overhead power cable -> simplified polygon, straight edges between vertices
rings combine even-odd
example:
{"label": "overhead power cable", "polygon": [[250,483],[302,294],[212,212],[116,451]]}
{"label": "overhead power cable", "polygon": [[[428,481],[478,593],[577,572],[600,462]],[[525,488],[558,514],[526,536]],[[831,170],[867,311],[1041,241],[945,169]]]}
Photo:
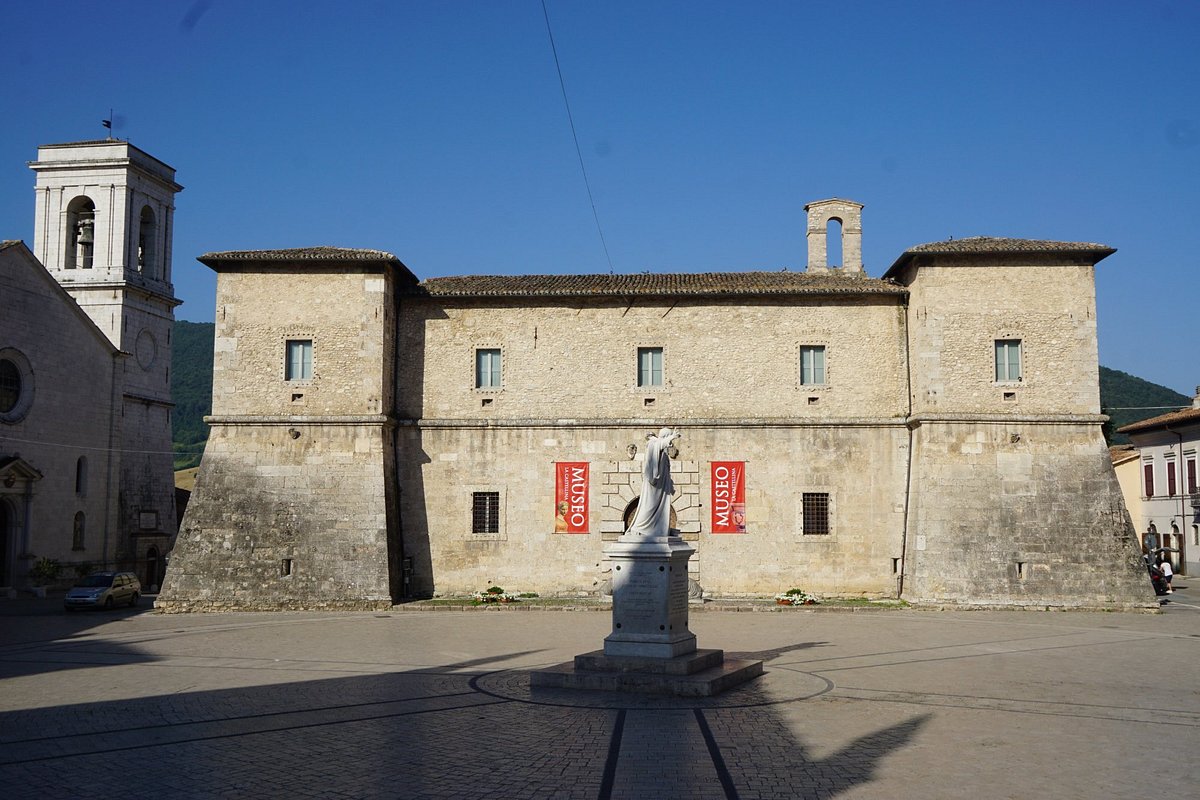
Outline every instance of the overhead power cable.
{"label": "overhead power cable", "polygon": [[613,266],[594,200],[585,164],[580,146],[557,51],[545,0],[541,0],[548,36],[572,135],[589,201],[599,236],[609,268],[610,274],[614,272]]}

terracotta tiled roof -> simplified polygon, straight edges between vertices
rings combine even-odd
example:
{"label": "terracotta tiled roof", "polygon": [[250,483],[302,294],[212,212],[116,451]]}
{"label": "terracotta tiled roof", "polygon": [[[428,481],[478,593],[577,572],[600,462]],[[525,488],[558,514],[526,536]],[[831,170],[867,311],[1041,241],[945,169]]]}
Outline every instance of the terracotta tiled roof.
{"label": "terracotta tiled roof", "polygon": [[1138,457],[1139,451],[1132,445],[1125,444],[1112,446],[1108,448],[1110,458],[1113,464],[1117,465]]}
{"label": "terracotta tiled roof", "polygon": [[940,254],[967,253],[1005,253],[1028,252],[1050,253],[1095,252],[1113,253],[1115,249],[1097,243],[1070,242],[977,236],[922,244],[909,248],[906,253],[936,253]]}
{"label": "terracotta tiled roof", "polygon": [[334,263],[364,261],[399,261],[393,254],[378,250],[342,248],[328,246],[270,250],[232,251],[206,253],[197,259],[211,266],[210,261],[222,263],[245,262],[317,262]]}
{"label": "terracotta tiled roof", "polygon": [[831,294],[860,295],[864,294],[903,295],[907,290],[894,284],[876,279],[825,273],[755,271],[751,272],[609,274],[575,275],[462,276],[427,279],[420,285],[433,297],[535,297],[592,296],[684,296],[713,297],[739,295],[827,295]]}
{"label": "terracotta tiled roof", "polygon": [[1117,432],[1126,433],[1142,432],[1172,426],[1195,424],[1200,424],[1200,408],[1189,407],[1121,427]]}
{"label": "terracotta tiled roof", "polygon": [[1115,248],[1095,243],[976,236],[917,245],[906,250],[886,272],[883,278],[887,278],[917,255],[994,255],[1028,253],[1070,255],[1089,257],[1095,263],[1116,252]]}
{"label": "terracotta tiled roof", "polygon": [[106,138],[104,139],[80,140],[78,141],[54,143],[39,145],[39,147],[70,147],[84,145],[100,145],[123,144],[131,144],[128,140],[113,138]]}

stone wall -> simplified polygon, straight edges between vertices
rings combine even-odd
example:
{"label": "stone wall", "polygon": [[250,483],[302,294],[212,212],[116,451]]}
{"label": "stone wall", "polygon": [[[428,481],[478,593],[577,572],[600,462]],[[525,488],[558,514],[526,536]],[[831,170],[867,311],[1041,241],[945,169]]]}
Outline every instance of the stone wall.
{"label": "stone wall", "polygon": [[[388,278],[377,269],[365,271],[350,269],[326,270],[308,269],[285,280],[279,272],[260,271],[224,272],[219,275],[214,349],[213,416],[385,414],[390,384],[384,382],[392,310]],[[285,381],[285,344],[288,339],[312,340],[312,378],[305,380]]]}
{"label": "stone wall", "polygon": [[1153,604],[1153,596],[1137,542],[1097,423],[1043,424],[1031,419],[1006,423],[924,423],[914,431],[914,471],[904,597],[915,602],[1046,607],[1115,607]]}
{"label": "stone wall", "polygon": [[[679,457],[673,463],[675,527],[697,549],[689,564],[690,576],[711,596],[769,595],[796,586],[820,593],[855,596],[895,596],[902,538],[907,432],[903,425],[764,425],[741,419],[725,427],[683,426]],[[400,437],[402,502],[405,554],[414,558],[416,594],[465,594],[498,584],[507,589],[553,594],[597,594],[603,592],[608,572],[602,546],[623,531],[625,513],[640,491],[645,435],[655,428],[650,422],[606,427],[505,425],[466,427],[449,424],[405,430]],[[583,461],[590,465],[590,525],[588,534],[554,533],[554,462]],[[745,461],[747,532],[740,534],[714,534],[711,526],[712,461]],[[471,499],[473,492],[499,492],[502,515],[499,534],[471,534]],[[829,535],[803,535],[801,499],[804,492],[822,492],[830,495],[832,530]]]}
{"label": "stone wall", "polygon": [[[916,258],[897,273],[911,295],[845,289],[824,295],[788,294],[522,296],[500,293],[470,299],[399,287],[385,268],[284,264],[288,251],[237,257],[219,269],[213,432],[161,601],[170,610],[204,607],[372,606],[400,596],[462,595],[490,587],[564,595],[602,594],[609,578],[602,545],[619,534],[638,490],[645,434],[667,424],[683,428],[676,468],[675,527],[697,550],[688,568],[695,587],[715,596],[769,596],[792,587],[830,596],[897,597],[932,603],[1050,606],[1148,606],[1148,582],[1135,561],[1125,513],[1100,436],[1092,265],[1037,252]],[[710,470],[713,461],[745,462],[746,531],[721,535],[712,531]],[[555,533],[555,462],[585,462],[590,466],[588,533]],[[284,380],[284,341],[313,339],[313,378],[302,382]],[[996,381],[994,340],[1022,340],[1022,379]],[[501,351],[501,386],[481,389],[474,384],[478,349]],[[638,387],[638,349],[662,348],[663,385]],[[825,381],[816,386],[801,382],[800,352],[806,346],[825,347]],[[497,529],[472,524],[475,493],[498,497]],[[829,532],[806,529],[805,496],[828,509]]]}
{"label": "stone wall", "polygon": [[393,447],[391,428],[383,419],[358,423],[224,424],[214,424],[197,479],[156,608],[170,612],[201,610],[315,608],[383,608],[391,606],[394,576],[389,573],[389,551],[399,548],[394,518],[389,512],[385,450]]}
{"label": "stone wall", "polygon": [[[119,386],[115,379],[122,358],[26,249],[18,245],[0,250],[0,296],[4,297],[0,323],[0,357],[21,362],[29,368],[23,379],[24,391],[31,393],[27,411],[19,418],[0,422],[0,458],[19,456],[43,476],[32,484],[27,502],[23,480],[8,488],[0,484],[0,501],[5,503],[10,526],[6,546],[12,584],[24,586],[23,576],[35,557],[50,557],[65,565],[65,580],[75,576],[69,565],[111,563],[119,544],[117,490],[121,467],[120,439]],[[73,548],[75,514],[83,513],[84,537],[82,548]],[[76,475],[80,458],[85,461],[85,480],[77,488]],[[29,541],[24,538],[28,518]]]}
{"label": "stone wall", "polygon": [[[1018,415],[1041,414],[1099,414],[1098,364],[1093,266],[1077,264],[1036,265],[996,258],[997,263],[985,266],[944,257],[922,265],[909,286],[914,413],[992,413]],[[1023,380],[1014,384],[995,381],[995,340],[1021,339]]]}
{"label": "stone wall", "polygon": [[[668,419],[682,423],[702,419],[900,417],[906,410],[903,315],[897,296],[793,297],[782,300],[751,298],[743,301],[639,298],[630,303],[604,298],[553,302],[451,301],[406,300],[401,316],[397,413],[404,419]],[[474,389],[475,349],[498,348],[502,351],[502,389]],[[826,384],[802,387],[799,375],[800,346],[823,345],[826,349]],[[638,347],[663,348],[663,386],[650,388],[636,385]]]}
{"label": "stone wall", "polygon": [[[169,611],[233,608],[386,608],[400,592],[400,548],[395,461],[394,420],[385,412],[390,409],[395,337],[394,277],[379,263],[360,265],[302,265],[295,271],[237,268],[218,273],[212,430],[157,606]],[[312,340],[312,376],[302,380],[288,380],[284,371],[288,339]]]}

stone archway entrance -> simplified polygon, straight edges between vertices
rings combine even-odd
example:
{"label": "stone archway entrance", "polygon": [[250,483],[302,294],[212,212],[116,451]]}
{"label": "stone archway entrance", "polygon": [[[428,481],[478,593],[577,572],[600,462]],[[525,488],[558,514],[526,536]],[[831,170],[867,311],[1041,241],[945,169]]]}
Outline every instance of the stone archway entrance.
{"label": "stone archway entrance", "polygon": [[[639,503],[640,497],[632,500],[626,507],[623,516],[624,529],[628,530],[635,517]],[[674,530],[679,530],[678,517],[672,504],[670,511],[669,527]]]}

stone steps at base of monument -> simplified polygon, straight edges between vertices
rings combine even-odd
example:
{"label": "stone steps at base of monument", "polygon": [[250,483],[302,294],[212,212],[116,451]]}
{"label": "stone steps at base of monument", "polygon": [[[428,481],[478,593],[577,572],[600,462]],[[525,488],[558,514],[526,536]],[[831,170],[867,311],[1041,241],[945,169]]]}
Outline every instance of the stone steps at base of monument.
{"label": "stone steps at base of monument", "polygon": [[720,649],[699,648],[692,651],[672,658],[661,658],[630,656],[609,656],[603,649],[577,655],[574,660],[575,669],[581,671],[683,675],[693,674],[720,665],[724,659],[724,651]]}
{"label": "stone steps at base of monument", "polygon": [[[574,662],[566,662],[546,669],[530,672],[530,688],[549,688],[615,691],[685,697],[701,697],[714,696],[751,680],[763,674],[763,662],[737,659],[725,660],[721,658],[717,663],[694,672],[666,672],[667,665],[660,663],[660,669],[651,672],[648,664],[638,665],[646,668],[639,671],[615,669],[579,669]],[[691,654],[663,661],[669,662],[690,658]],[[628,662],[634,659],[621,658],[607,660]],[[654,659],[635,659],[644,663]],[[596,656],[585,653],[584,658]]]}

